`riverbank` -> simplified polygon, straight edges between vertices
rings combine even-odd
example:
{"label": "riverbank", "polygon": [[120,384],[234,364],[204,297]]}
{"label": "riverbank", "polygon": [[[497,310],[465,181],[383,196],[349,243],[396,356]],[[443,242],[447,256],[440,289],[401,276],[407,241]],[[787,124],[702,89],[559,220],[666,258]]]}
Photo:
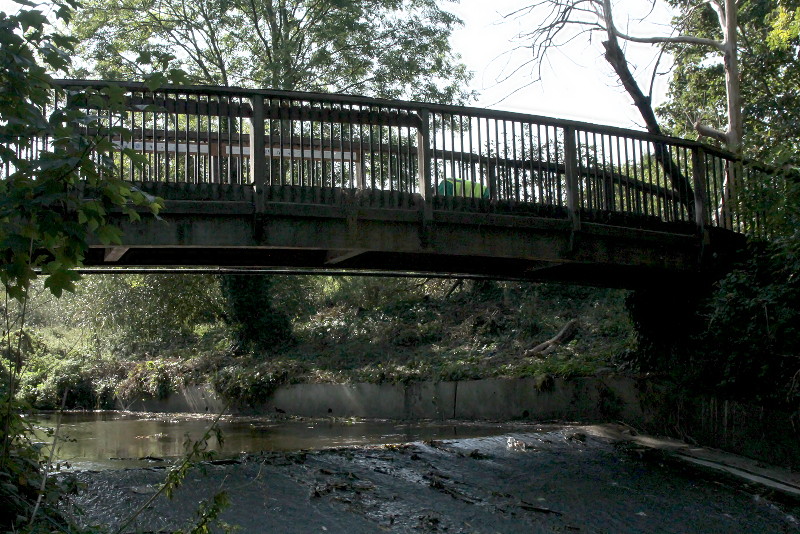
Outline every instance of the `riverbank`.
{"label": "riverbank", "polygon": [[[196,278],[160,277],[87,279],[86,291],[57,301],[44,299],[33,307],[38,315],[31,319],[31,352],[19,387],[19,397],[37,409],[57,409],[67,391],[66,408],[109,409],[118,401],[124,405],[146,394],[161,398],[188,386],[211,383],[219,394],[237,403],[261,404],[278,386],[297,383],[320,384],[364,383],[379,384],[403,384],[426,381],[447,382],[488,378],[559,377],[590,376],[603,369],[616,369],[621,355],[634,348],[634,331],[624,306],[626,292],[568,286],[451,280],[337,278],[281,279],[281,286],[295,287],[297,294],[280,295],[281,307],[293,306],[291,339],[262,348],[238,344],[235,329],[215,314],[186,317],[179,325],[173,323],[186,309],[171,309],[165,301],[152,309],[148,306],[164,283],[172,291],[192,281],[189,293],[199,290]],[[148,289],[137,301],[153,313],[147,314],[127,304],[118,304],[101,313],[95,303],[107,283],[125,293]],[[569,331],[556,343],[541,347],[569,325]],[[86,317],[97,317],[91,324],[103,326],[94,331],[85,324]],[[199,287],[213,286],[217,279],[210,278]],[[174,299],[183,304],[185,296],[179,292]]]}
{"label": "riverbank", "polygon": [[[191,472],[173,500],[157,499],[129,530],[168,531],[187,525],[199,501],[225,489],[232,504],[222,515],[224,522],[241,527],[241,532],[373,532],[380,530],[395,532],[674,532],[679,533],[798,532],[798,504],[773,499],[769,491],[746,492],[742,485],[710,472],[671,462],[675,452],[643,444],[625,428],[566,426],[498,436],[371,447],[335,448],[317,452],[266,453],[245,456],[237,465],[209,465]],[[136,469],[121,471],[85,472],[74,475],[84,487],[71,504],[84,512],[78,519],[85,525],[108,523],[113,527],[150,497],[164,477],[164,469]]]}

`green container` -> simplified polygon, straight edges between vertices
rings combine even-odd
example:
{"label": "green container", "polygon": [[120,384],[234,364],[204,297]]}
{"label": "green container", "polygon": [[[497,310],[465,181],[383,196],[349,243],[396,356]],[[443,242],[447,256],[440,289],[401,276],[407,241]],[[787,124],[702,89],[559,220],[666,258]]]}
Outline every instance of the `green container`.
{"label": "green container", "polygon": [[472,198],[479,198],[488,199],[490,196],[489,189],[480,183],[469,180],[446,179],[439,183],[437,190],[440,196],[454,196]]}

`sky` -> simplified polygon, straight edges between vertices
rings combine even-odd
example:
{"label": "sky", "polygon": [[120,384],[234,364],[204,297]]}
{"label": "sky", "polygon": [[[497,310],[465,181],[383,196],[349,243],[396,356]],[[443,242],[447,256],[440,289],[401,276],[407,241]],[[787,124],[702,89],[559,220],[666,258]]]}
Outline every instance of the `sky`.
{"label": "sky", "polygon": [[[465,25],[455,32],[451,41],[454,50],[473,73],[472,87],[479,95],[473,106],[527,113],[637,129],[643,129],[640,116],[602,56],[601,38],[579,37],[565,47],[553,51],[538,80],[530,67],[515,68],[530,57],[530,53],[516,37],[523,31],[536,25],[542,16],[541,12],[518,18],[504,16],[536,0],[460,0],[460,2],[444,1],[442,6],[460,17]],[[656,8],[650,11],[650,3],[638,0],[615,0],[616,26],[638,35],[666,35],[671,14],[664,2],[656,2]],[[646,45],[628,45],[626,52],[641,86],[646,91],[650,84],[650,75],[657,51]],[[668,77],[662,75],[655,86],[653,99],[655,106],[664,101]],[[9,0],[0,0],[0,11],[15,11],[18,6]],[[639,20],[646,15],[646,21]]]}
{"label": "sky", "polygon": [[[452,44],[470,70],[474,72],[473,87],[480,95],[475,105],[480,106],[638,129],[643,129],[641,117],[603,57],[602,38],[598,35],[589,40],[589,36],[579,37],[562,49],[553,51],[542,71],[540,81],[535,81],[536,75],[532,67],[524,67],[507,80],[507,75],[530,57],[531,53],[516,36],[536,25],[543,17],[542,11],[519,18],[505,16],[534,1],[521,0],[462,0],[457,4],[445,4],[446,8],[460,17],[465,24],[453,37]],[[615,19],[617,27],[636,35],[668,35],[672,13],[664,2],[658,2],[656,8],[650,12],[651,2],[636,0],[619,0],[614,2],[616,10]],[[626,55],[635,68],[635,75],[644,91],[648,91],[652,69],[659,51],[648,45],[627,44]],[[668,76],[659,76],[653,92],[653,101],[656,106],[665,100]],[[669,65],[669,58],[661,59],[659,70]]]}

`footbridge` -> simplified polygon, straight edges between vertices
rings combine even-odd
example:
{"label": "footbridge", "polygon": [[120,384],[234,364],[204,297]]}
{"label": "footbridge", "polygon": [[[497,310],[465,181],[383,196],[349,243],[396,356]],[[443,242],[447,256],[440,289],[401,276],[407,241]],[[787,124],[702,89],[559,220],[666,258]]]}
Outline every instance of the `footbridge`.
{"label": "footbridge", "polygon": [[[741,234],[760,232],[758,214],[747,210],[747,187],[761,170],[719,150],[695,142],[636,131],[509,112],[338,95],[195,86],[150,90],[140,83],[117,83],[124,93],[125,110],[109,110],[80,96],[110,82],[65,80],[58,83],[67,89],[65,105],[87,109],[97,119],[86,126],[86,134],[108,136],[118,150],[111,152],[120,176],[166,202],[160,218],[146,217],[134,223],[119,215],[124,234],[122,246],[92,245],[85,265],[97,267],[180,267],[402,272],[432,275],[557,280],[630,287],[701,275],[713,271]],[[128,134],[113,133],[122,125]]]}

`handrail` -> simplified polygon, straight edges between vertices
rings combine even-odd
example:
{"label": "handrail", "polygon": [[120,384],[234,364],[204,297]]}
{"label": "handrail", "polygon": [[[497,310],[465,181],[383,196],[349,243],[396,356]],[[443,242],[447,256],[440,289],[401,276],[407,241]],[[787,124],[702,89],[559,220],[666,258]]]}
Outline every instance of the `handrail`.
{"label": "handrail", "polygon": [[[381,207],[418,209],[414,194],[422,199],[422,225],[429,230],[434,210],[476,210],[570,219],[574,231],[580,231],[582,221],[661,229],[665,224],[680,232],[693,225],[699,236],[710,226],[758,234],[763,215],[746,211],[743,199],[758,194],[752,176],[772,171],[705,143],[635,130],[507,111],[336,94],[204,86],[164,86],[153,91],[141,82],[86,80],[56,80],[55,85],[67,91],[57,98],[56,106],[88,108],[80,93],[115,85],[124,91],[127,104],[125,113],[113,113],[94,106],[95,122],[81,126],[84,135],[98,135],[112,126],[125,126],[131,137],[108,134],[119,150],[113,154],[121,177],[138,182],[172,182],[192,184],[226,184],[249,187],[257,211],[286,186],[335,188],[372,191],[361,197]],[[37,140],[43,149],[50,140]],[[0,178],[9,171],[0,168]]]}
{"label": "handrail", "polygon": [[267,98],[349,104],[359,104],[368,106],[400,108],[417,111],[424,110],[449,114],[472,114],[489,115],[493,118],[534,122],[544,125],[569,127],[590,132],[624,136],[647,141],[664,142],[691,148],[702,148],[708,153],[731,159],[737,158],[732,152],[694,140],[660,134],[654,134],[644,131],[567,119],[563,119],[540,115],[476,107],[379,98],[335,93],[307,92],[200,85],[162,85],[154,91],[142,82],[99,80],[56,79],[53,84],[63,88],[71,87],[100,89],[113,84],[124,89],[148,92],[178,92],[186,94],[206,94],[211,93],[222,96],[235,96],[242,97],[261,96]]}

